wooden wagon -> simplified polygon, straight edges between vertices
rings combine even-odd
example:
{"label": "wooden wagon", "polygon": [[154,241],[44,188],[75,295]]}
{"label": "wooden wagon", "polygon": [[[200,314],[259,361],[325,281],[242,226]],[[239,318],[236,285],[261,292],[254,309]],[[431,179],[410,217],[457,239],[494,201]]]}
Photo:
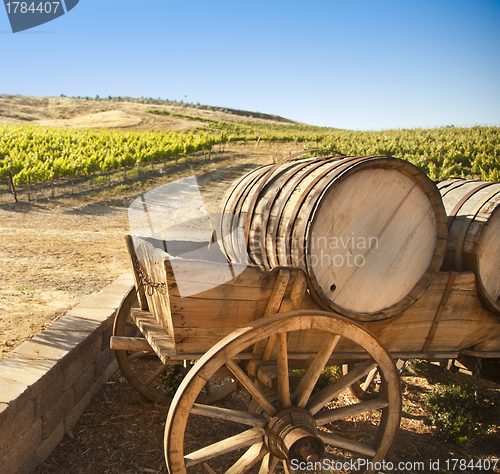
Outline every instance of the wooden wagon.
{"label": "wooden wagon", "polygon": [[[331,462],[339,452],[350,453],[360,471],[375,472],[389,451],[398,431],[401,414],[401,394],[399,376],[394,360],[422,359],[447,360],[464,355],[485,358],[500,358],[500,319],[491,303],[486,310],[478,294],[477,275],[472,271],[440,270],[447,248],[446,232],[449,224],[438,191],[411,168],[402,170],[400,160],[358,157],[295,162],[279,169],[274,165],[251,173],[229,190],[223,205],[232,217],[242,212],[248,216],[241,235],[232,231],[233,220],[220,222],[220,240],[209,242],[184,242],[132,236],[126,238],[134,270],[135,288],[126,296],[117,314],[111,346],[116,351],[119,364],[128,381],[149,400],[171,403],[165,429],[165,456],[169,473],[214,472],[213,461],[227,474],[249,472],[267,473],[292,472],[299,466],[318,466],[325,458]],[[306,232],[287,236],[309,242],[319,202],[323,207],[327,194],[316,193],[316,204],[312,203],[316,186],[337,196],[339,184],[334,179],[363,181],[377,173],[373,169],[394,170],[403,190],[408,180],[422,184],[415,199],[414,183],[400,196],[393,190],[377,237],[381,237],[397,214],[387,209],[409,206],[421,226],[435,227],[429,255],[406,266],[419,269],[402,291],[392,286],[387,298],[360,298],[367,303],[361,309],[344,294],[337,298],[336,289],[345,287],[342,278],[355,282],[356,292],[364,291],[365,275],[335,273],[336,284],[330,284],[330,277],[311,267],[311,246],[305,246],[305,260],[299,256],[267,257],[265,266],[262,262],[262,248],[249,250],[253,264],[235,255],[241,238],[247,248],[252,239],[269,243],[268,236],[256,236],[259,227],[251,223],[280,219],[279,213],[262,218],[257,197],[270,193],[285,218],[294,216],[278,198],[286,189],[283,183],[294,182],[287,198],[294,208],[312,205]],[[216,441],[185,431],[191,417],[227,423]],[[174,365],[184,368],[185,376],[172,399],[165,388],[165,372]],[[247,395],[248,406],[225,408],[210,405],[233,391],[237,387]],[[404,245],[397,242],[391,248],[422,248],[421,239],[412,240],[416,230],[404,221],[396,240],[409,228]],[[326,367],[343,365],[344,375],[324,387],[317,383]],[[349,388],[361,400],[344,406],[336,397]],[[346,429],[346,423],[353,417],[365,414],[368,420],[356,429]],[[390,269],[401,260],[401,250],[385,258]],[[345,221],[359,225],[344,212],[344,235],[354,232]],[[298,188],[308,193],[308,198],[290,198]],[[273,176],[282,180],[276,192],[270,185]],[[297,167],[303,167],[305,183],[301,188]],[[281,231],[267,222],[267,234]],[[352,203],[352,195],[337,202]],[[494,281],[489,293],[499,290]],[[383,293],[384,287],[378,284],[376,293]],[[287,266],[287,258],[299,260]],[[397,302],[390,298],[399,291]],[[324,226],[325,215],[318,222]],[[371,248],[364,255],[367,262]],[[324,177],[331,179],[325,186]]]}

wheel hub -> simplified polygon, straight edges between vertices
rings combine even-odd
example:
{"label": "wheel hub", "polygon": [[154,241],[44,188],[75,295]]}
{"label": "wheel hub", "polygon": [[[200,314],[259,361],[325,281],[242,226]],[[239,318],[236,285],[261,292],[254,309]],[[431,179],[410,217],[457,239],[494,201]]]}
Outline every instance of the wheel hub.
{"label": "wheel hub", "polygon": [[268,447],[272,454],[281,459],[285,459],[289,461],[295,459],[310,462],[315,462],[323,459],[325,447],[323,441],[317,436],[317,428],[315,420],[307,410],[301,408],[293,407],[282,411],[271,419],[266,429]]}

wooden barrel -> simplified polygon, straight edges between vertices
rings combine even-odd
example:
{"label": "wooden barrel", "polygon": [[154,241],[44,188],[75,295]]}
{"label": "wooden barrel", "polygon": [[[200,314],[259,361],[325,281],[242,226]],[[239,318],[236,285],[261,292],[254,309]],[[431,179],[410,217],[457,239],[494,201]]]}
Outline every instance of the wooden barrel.
{"label": "wooden barrel", "polygon": [[[221,210],[223,215],[218,231],[222,247],[231,261],[247,262],[268,270],[280,266],[296,266],[305,270],[314,299],[323,307],[359,320],[383,319],[402,312],[421,296],[441,266],[446,249],[446,217],[439,193],[434,183],[410,163],[395,158],[365,156],[357,157],[301,159],[255,169],[235,182],[225,195]],[[238,220],[244,230],[236,232]]]}
{"label": "wooden barrel", "polygon": [[488,182],[459,179],[453,179],[436,184],[440,191],[448,218],[449,239],[447,251],[443,265],[443,270],[464,271],[473,271],[476,276],[476,283],[479,297],[485,308],[500,314],[500,182]]}

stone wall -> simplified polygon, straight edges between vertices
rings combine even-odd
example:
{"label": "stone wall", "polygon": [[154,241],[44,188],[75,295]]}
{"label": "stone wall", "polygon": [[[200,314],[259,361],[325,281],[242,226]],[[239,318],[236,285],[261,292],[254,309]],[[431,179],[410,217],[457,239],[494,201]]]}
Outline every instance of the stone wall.
{"label": "stone wall", "polygon": [[5,359],[0,360],[0,471],[4,474],[33,474],[37,466],[43,463],[67,432],[73,428],[91,399],[117,369],[114,353],[109,349],[109,340],[112,334],[114,315],[122,300],[133,285],[132,275],[123,275],[100,292],[91,296],[38,335],[7,354]]}

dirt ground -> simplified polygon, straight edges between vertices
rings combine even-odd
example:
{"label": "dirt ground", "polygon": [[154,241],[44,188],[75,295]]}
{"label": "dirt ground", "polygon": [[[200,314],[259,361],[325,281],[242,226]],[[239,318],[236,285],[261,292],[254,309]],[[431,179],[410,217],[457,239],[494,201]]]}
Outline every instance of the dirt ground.
{"label": "dirt ground", "polygon": [[37,201],[28,202],[24,200],[14,203],[11,195],[0,195],[0,358],[23,342],[31,338],[82,301],[90,294],[98,291],[122,274],[132,272],[125,247],[124,236],[129,232],[128,221],[128,206],[141,192],[145,192],[169,181],[193,174],[197,176],[207,212],[217,212],[221,198],[234,179],[253,167],[263,164],[272,163],[273,157],[296,151],[292,144],[287,147],[260,146],[256,151],[253,145],[228,147],[222,154],[215,154],[213,162],[202,162],[193,169],[180,167],[162,175],[158,167],[153,174],[145,175],[128,191],[110,192],[105,186],[102,192],[86,192],[62,195],[63,190],[58,188],[55,199],[44,199],[43,194],[51,193],[48,189],[35,195]]}
{"label": "dirt ground", "polygon": [[[118,371],[93,400],[73,430],[65,435],[64,439],[43,465],[38,468],[37,474],[140,474],[145,473],[168,474],[165,462],[163,440],[168,407],[143,400]],[[408,468],[402,470],[382,471],[382,474],[421,474],[457,472],[473,474],[480,472],[500,473],[500,461],[490,470],[445,469],[446,460],[460,459],[476,463],[489,459],[491,464],[500,458],[500,434],[499,430],[472,444],[455,444],[437,441],[432,435],[430,428],[424,424],[426,414],[422,407],[423,398],[434,387],[424,378],[406,374],[402,376],[403,412],[400,431],[385,463],[397,466],[401,463]],[[201,439],[225,439],[228,428],[223,422],[202,417],[191,417],[187,427],[185,443],[195,445]],[[365,419],[362,415],[353,420],[342,422],[342,432],[344,436],[371,428],[370,424],[377,420]],[[241,392],[235,392],[227,398],[213,405],[228,408],[242,408],[247,400]],[[500,395],[500,386],[483,381],[481,385],[483,396]],[[225,460],[223,455],[219,462],[210,461],[210,466],[218,474],[226,471],[223,467]],[[347,391],[338,398],[339,405],[357,403]],[[441,463],[438,470],[429,470],[429,461]],[[457,381],[470,377],[459,373],[452,375]],[[425,462],[425,469],[414,468],[416,462]],[[206,470],[198,469],[195,474],[206,474]],[[347,474],[351,471],[332,471],[332,473]],[[280,466],[274,473],[285,474]],[[306,474],[315,474],[310,470]],[[332,457],[328,459],[344,459]]]}

